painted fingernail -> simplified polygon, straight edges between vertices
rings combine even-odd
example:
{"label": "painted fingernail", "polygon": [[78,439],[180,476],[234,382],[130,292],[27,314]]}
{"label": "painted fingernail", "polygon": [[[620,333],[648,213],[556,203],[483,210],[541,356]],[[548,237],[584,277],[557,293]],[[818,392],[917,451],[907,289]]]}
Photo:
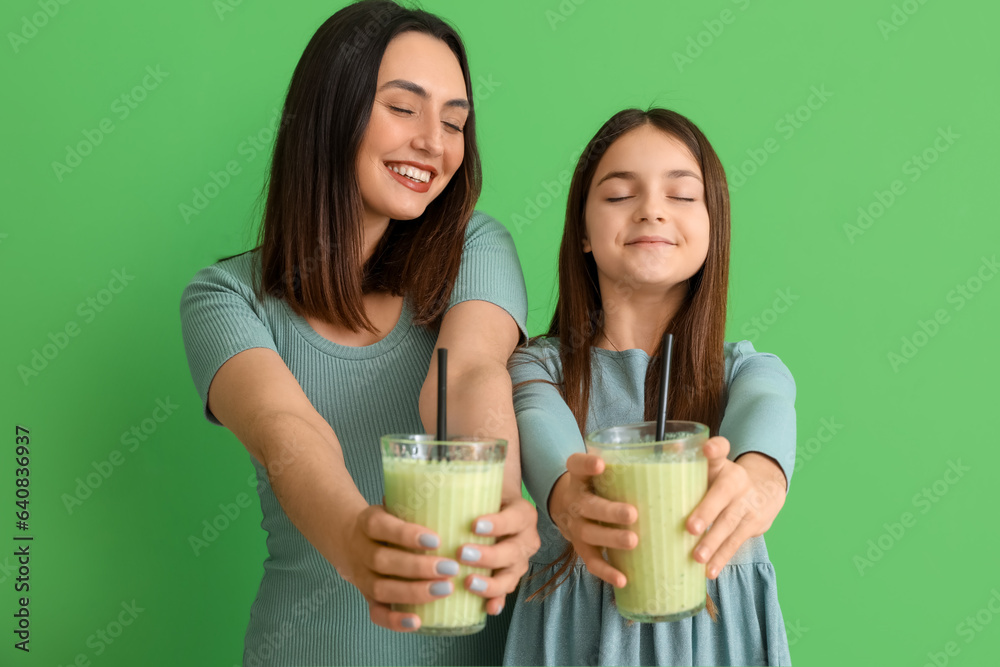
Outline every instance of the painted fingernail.
{"label": "painted fingernail", "polygon": [[411,629],[416,629],[417,625],[416,619],[413,617],[405,617],[401,620],[401,624],[404,628]]}
{"label": "painted fingernail", "polygon": [[478,561],[481,557],[481,551],[472,547],[466,546],[462,548],[460,558],[464,561],[471,562]]}
{"label": "painted fingernail", "polygon": [[450,560],[442,560],[437,563],[436,572],[441,575],[452,576],[458,574],[459,569],[459,565],[456,561]]}
{"label": "painted fingernail", "polygon": [[497,616],[501,614],[504,608],[504,604],[502,602],[493,615]]}
{"label": "painted fingernail", "polygon": [[478,577],[473,577],[471,584],[469,586],[469,590],[475,592],[482,592],[486,591],[487,587],[487,583],[482,579]]}
{"label": "painted fingernail", "polygon": [[481,535],[486,535],[492,532],[494,527],[492,522],[487,520],[479,520],[476,524],[475,529],[475,533]]}
{"label": "painted fingernail", "polygon": [[453,591],[453,587],[451,581],[444,581],[431,584],[429,589],[431,594],[438,597],[448,595]]}
{"label": "painted fingernail", "polygon": [[440,547],[440,541],[438,537],[434,535],[430,534],[423,534],[419,536],[419,540],[420,545],[426,548],[432,549]]}

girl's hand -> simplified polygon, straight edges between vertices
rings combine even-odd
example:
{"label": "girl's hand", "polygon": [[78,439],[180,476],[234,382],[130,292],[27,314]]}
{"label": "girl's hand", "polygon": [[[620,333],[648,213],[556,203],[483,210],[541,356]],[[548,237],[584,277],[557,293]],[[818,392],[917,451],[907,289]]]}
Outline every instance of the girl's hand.
{"label": "girl's hand", "polygon": [[610,565],[602,556],[601,548],[632,549],[638,544],[638,535],[631,530],[607,527],[598,522],[625,525],[630,525],[638,519],[638,511],[633,505],[605,500],[593,493],[592,478],[605,470],[605,463],[598,455],[575,453],[567,459],[567,473],[561,476],[553,487],[549,503],[550,515],[564,537],[571,542],[591,573],[596,577],[618,588],[625,586],[627,580],[624,574]]}
{"label": "girl's hand", "polygon": [[441,542],[439,536],[424,527],[404,521],[388,513],[382,505],[368,507],[357,515],[346,537],[346,562],[337,568],[342,577],[357,588],[368,601],[371,621],[382,627],[399,632],[410,632],[420,627],[420,619],[416,614],[394,611],[389,607],[393,603],[420,604],[445,597],[453,591],[453,585],[449,578],[458,572],[458,563],[448,558],[410,553],[404,549],[429,550],[437,548]]}
{"label": "girl's hand", "polygon": [[477,534],[501,538],[493,545],[470,543],[459,548],[457,556],[461,562],[467,565],[494,570],[491,577],[469,574],[463,583],[466,589],[486,599],[486,611],[492,615],[498,615],[503,609],[506,595],[515,589],[524,573],[528,571],[528,559],[540,548],[540,539],[537,532],[537,510],[525,499],[519,495],[516,499],[503,503],[499,513],[477,517],[472,530]]}
{"label": "girl's hand", "polygon": [[761,535],[769,529],[784,503],[787,488],[785,477],[779,466],[769,457],[753,452],[742,454],[735,463],[727,459],[730,447],[728,440],[722,437],[714,437],[705,442],[704,451],[708,459],[709,485],[706,495],[692,512],[686,523],[687,530],[694,535],[701,535],[710,524],[711,528],[693,551],[695,560],[707,564],[706,577],[715,579],[723,567],[747,539]]}

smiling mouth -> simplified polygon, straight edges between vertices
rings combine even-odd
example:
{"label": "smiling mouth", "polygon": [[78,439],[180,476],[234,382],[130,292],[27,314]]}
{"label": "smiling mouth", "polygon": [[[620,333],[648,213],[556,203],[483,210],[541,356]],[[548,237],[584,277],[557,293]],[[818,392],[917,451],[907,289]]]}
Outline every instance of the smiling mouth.
{"label": "smiling mouth", "polygon": [[386,167],[397,174],[410,180],[416,183],[428,184],[434,176],[432,172],[420,169],[413,166],[401,163],[385,163]]}
{"label": "smiling mouth", "polygon": [[641,236],[626,243],[625,246],[636,245],[641,245],[650,246],[655,245],[674,246],[677,244],[662,237]]}

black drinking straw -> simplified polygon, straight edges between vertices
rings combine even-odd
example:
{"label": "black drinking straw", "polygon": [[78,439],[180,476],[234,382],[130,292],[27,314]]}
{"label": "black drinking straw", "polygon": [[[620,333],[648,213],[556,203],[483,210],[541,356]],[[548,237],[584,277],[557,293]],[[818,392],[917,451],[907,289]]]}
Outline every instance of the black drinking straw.
{"label": "black drinking straw", "polygon": [[437,388],[438,392],[437,415],[437,440],[442,442],[447,440],[446,411],[447,383],[447,349],[441,348],[438,351],[438,383]]}
{"label": "black drinking straw", "polygon": [[661,374],[659,386],[659,402],[657,414],[656,437],[657,442],[662,441],[665,436],[665,428],[669,382],[670,369],[671,363],[673,338],[672,334],[666,334],[663,341],[661,349]]}

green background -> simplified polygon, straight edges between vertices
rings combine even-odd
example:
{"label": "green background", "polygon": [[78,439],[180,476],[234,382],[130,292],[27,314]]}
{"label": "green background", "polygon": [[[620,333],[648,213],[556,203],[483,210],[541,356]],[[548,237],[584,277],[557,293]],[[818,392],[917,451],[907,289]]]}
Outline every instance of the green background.
{"label": "green background", "polygon": [[[995,27],[1000,9],[987,2],[642,2],[598,0],[427,1],[423,5],[460,27],[480,86],[476,99],[486,184],[479,206],[513,231],[529,288],[531,333],[540,333],[550,316],[565,194],[543,197],[605,119],[624,106],[663,105],[689,115],[712,140],[734,185],[729,340],[750,338],[759,350],[777,353],[792,370],[798,385],[798,466],[785,507],[767,536],[795,664],[928,664],[984,664],[1000,650],[1000,622],[986,606],[1000,584],[995,564],[996,430],[976,425],[997,411],[995,346],[1000,287],[990,263],[1000,244],[993,201],[998,143]],[[342,2],[54,2],[48,19],[38,1],[12,0],[0,7],[3,135],[0,273],[4,287],[3,436],[0,447],[0,665],[65,665],[81,654],[94,665],[235,665],[266,553],[257,500],[196,555],[188,540],[251,488],[249,456],[230,433],[205,421],[188,372],[180,335],[178,301],[185,283],[204,265],[250,247],[267,151],[254,155],[248,137],[266,132],[308,38]],[[13,650],[14,535],[31,534],[31,654]],[[26,534],[15,528],[14,431],[17,423],[31,430],[31,517]],[[199,214],[185,220],[180,210],[231,160],[241,169]],[[71,172],[57,175],[53,166],[107,118],[113,128]],[[80,328],[36,376],[18,372],[71,322]],[[158,398],[179,406],[131,451],[121,437],[153,417]],[[126,116],[119,98],[143,82],[147,66],[166,74]],[[143,611],[110,645],[96,638],[132,601]],[[81,504],[68,508],[63,501],[89,473],[112,470]],[[119,293],[102,292],[122,269],[133,277]],[[863,207],[872,219],[851,233]],[[100,312],[88,310],[87,299],[105,299]],[[958,463],[969,469],[957,478],[945,470]]]}

